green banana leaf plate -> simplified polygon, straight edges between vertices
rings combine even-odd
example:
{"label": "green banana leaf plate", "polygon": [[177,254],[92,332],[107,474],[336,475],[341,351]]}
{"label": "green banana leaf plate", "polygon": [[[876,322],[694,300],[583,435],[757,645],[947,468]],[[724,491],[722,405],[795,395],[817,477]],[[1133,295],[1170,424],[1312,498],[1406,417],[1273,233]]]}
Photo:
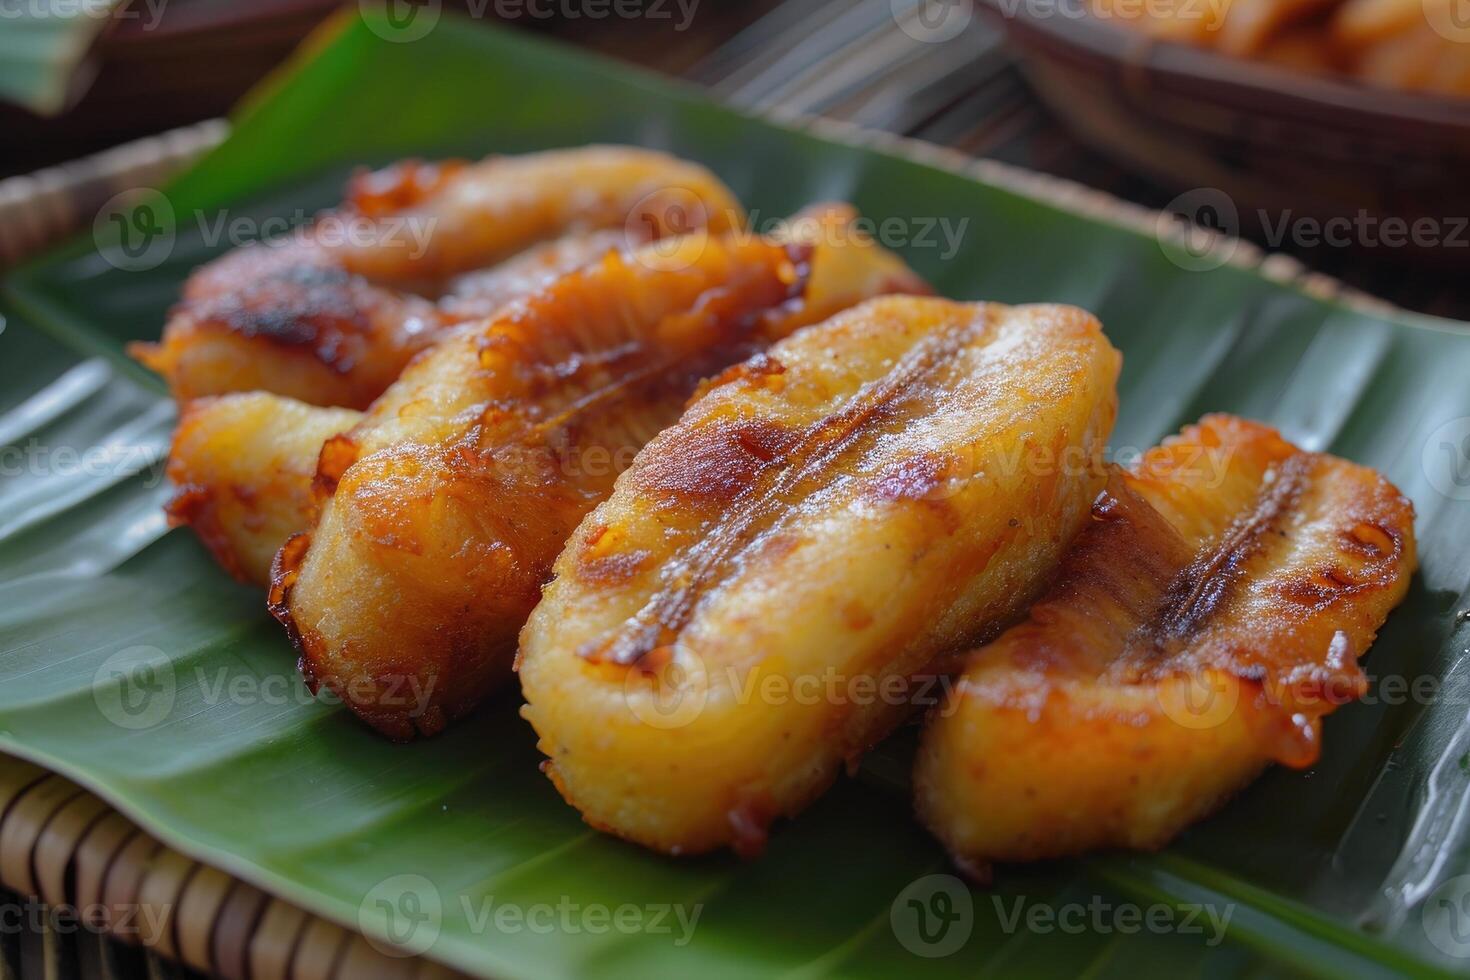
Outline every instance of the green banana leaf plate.
{"label": "green banana leaf plate", "polygon": [[[493,977],[606,976],[919,975],[1450,975],[1470,970],[1470,685],[1466,593],[1470,580],[1470,332],[1455,324],[1312,297],[1254,271],[924,160],[738,114],[666,81],[447,15],[420,38],[384,16],[343,16],[241,110],[231,138],[190,171],[137,206],[103,212],[93,233],[8,277],[0,361],[0,747],[88,785],[168,844],[400,949]],[[822,199],[847,199],[908,236],[894,245],[947,296],[1005,301],[1065,301],[1095,310],[1126,359],[1114,445],[1120,457],[1215,409],[1267,420],[1308,448],[1329,450],[1381,469],[1417,503],[1423,567],[1365,663],[1376,684],[1368,697],[1328,718],[1322,762],[1307,773],[1275,769],[1165,851],[1000,869],[988,887],[964,885],[912,817],[904,777],[913,738],[900,735],[799,819],[778,829],[763,860],[660,858],[588,830],[538,771],[533,739],[509,694],[435,740],[389,745],[297,681],[292,650],[256,592],[229,581],[188,534],[166,530],[161,462],[173,414],[159,384],[124,358],[125,341],[156,336],[185,276],[245,229],[333,204],[351,167],[404,157],[519,152],[598,140],[662,147],[712,166],[762,220]]]}

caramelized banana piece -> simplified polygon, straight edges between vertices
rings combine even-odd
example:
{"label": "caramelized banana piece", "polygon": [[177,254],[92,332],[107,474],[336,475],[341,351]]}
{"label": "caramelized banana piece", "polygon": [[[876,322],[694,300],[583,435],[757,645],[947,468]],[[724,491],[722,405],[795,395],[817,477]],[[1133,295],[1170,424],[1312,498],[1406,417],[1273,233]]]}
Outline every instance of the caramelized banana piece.
{"label": "caramelized banana piece", "polygon": [[388,383],[421,345],[432,341],[445,324],[433,300],[387,290],[343,271],[331,252],[311,243],[253,244],[235,250],[197,271],[185,287],[181,302],[171,311],[160,342],[129,344],[129,354],[165,378],[174,397],[182,404],[199,397],[239,391],[265,390],[315,404],[363,407]]}
{"label": "caramelized banana piece", "polygon": [[779,242],[736,234],[719,239],[698,234],[631,253],[614,253],[507,308],[486,324],[456,334],[409,368],[354,429],[323,446],[316,483],[328,499],[315,532],[290,541],[279,557],[271,603],[301,649],[308,674],[335,689],[361,717],[396,739],[435,732],[509,678],[516,637],[568,535],[587,512],[606,496],[639,447],[677,416],[698,382],[817,317],[880,292],[926,289],[900,262],[868,241]]}
{"label": "caramelized banana piece", "polygon": [[[351,241],[340,251],[345,269],[376,281],[406,285],[439,281],[509,258],[529,245],[571,231],[627,227],[650,239],[692,233],[701,229],[717,234],[744,226],[745,212],[730,190],[705,167],[662,153],[633,147],[598,145],[517,156],[494,157],[467,167],[437,185],[434,191],[403,202],[390,190],[380,207],[402,222],[432,229],[420,249],[404,250]],[[371,214],[378,209],[358,200],[358,208]],[[358,198],[366,197],[371,189],[358,188]]]}
{"label": "caramelized banana piece", "polygon": [[241,580],[268,587],[273,558],[287,537],[314,526],[317,506],[312,487],[323,442],[355,425],[363,417],[358,411],[314,406],[264,392],[244,392],[192,401],[184,407],[171,447],[167,475],[179,490],[166,507],[173,526],[190,525],[223,568]]}
{"label": "caramelized banana piece", "polygon": [[522,634],[519,668],[530,720],[558,790],[595,827],[673,855],[730,847],[747,854],[760,850],[770,821],[799,812],[831,783],[840,769],[889,732],[911,709],[908,680],[943,668],[942,661],[1006,621],[1045,583],[1103,483],[1101,452],[1114,421],[1119,358],[1090,314],[1064,306],[1007,307],[916,298],[877,299],[799,333],[717,379],[677,424],[644,447],[610,499],[584,519],[556,564],[556,576]]}
{"label": "caramelized banana piece", "polygon": [[1146,455],[1133,473],[1115,472],[1094,507],[1094,519],[1067,555],[1058,579],[1027,620],[971,656],[957,686],[928,720],[915,773],[918,812],[960,862],[972,865],[1056,857],[1108,846],[1157,848],[1216,807],[1273,761],[1304,768],[1318,758],[1321,717],[1367,687],[1357,663],[1391,609],[1403,598],[1415,563],[1412,504],[1375,471],[1330,456],[1298,450],[1269,428],[1226,416],[1211,416]]}
{"label": "caramelized banana piece", "polygon": [[731,193],[703,167],[650,151],[619,147],[592,147],[514,157],[496,157],[476,165],[407,163],[355,180],[347,205],[295,239],[239,248],[194,273],[158,344],[134,344],[133,355],[166,378],[177,400],[236,391],[264,389],[314,404],[364,408],[395,379],[409,360],[460,321],[491,314],[505,301],[599,257],[610,248],[705,228],[718,232],[743,224],[743,212]]}
{"label": "caramelized banana piece", "polygon": [[[323,443],[360,423],[363,413],[308,404],[265,392],[245,392],[197,399],[185,403],[170,452],[169,475],[179,490],[167,507],[172,525],[192,527],[222,566],[242,581],[268,586],[273,557],[288,537],[314,527],[318,506],[313,487]],[[568,263],[580,266],[616,247],[622,232],[600,232],[543,245],[493,269],[468,275],[456,295],[456,313],[467,317],[495,311],[515,298],[544,287],[565,271]],[[262,366],[260,360],[245,363],[248,369]]]}
{"label": "caramelized banana piece", "polygon": [[648,240],[634,231],[621,228],[574,234],[532,248],[498,265],[458,276],[451,283],[449,293],[440,300],[440,309],[448,317],[458,322],[492,316],[510,302],[545,287],[562,275],[598,260],[611,251],[642,245]]}

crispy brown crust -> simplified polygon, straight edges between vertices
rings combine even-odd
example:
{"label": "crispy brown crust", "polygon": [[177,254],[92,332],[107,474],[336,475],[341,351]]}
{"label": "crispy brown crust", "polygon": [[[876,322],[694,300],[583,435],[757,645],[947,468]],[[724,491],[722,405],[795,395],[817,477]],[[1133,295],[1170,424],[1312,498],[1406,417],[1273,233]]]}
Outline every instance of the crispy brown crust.
{"label": "crispy brown crust", "polygon": [[258,338],[282,347],[305,347],[320,363],[339,374],[347,374],[361,361],[360,340],[371,331],[367,308],[379,299],[365,280],[330,264],[307,261],[288,263],[252,262],[263,246],[251,246],[252,251],[236,252],[226,259],[244,266],[239,275],[242,280],[239,291],[185,300],[173,310],[173,316],[194,319],[197,329],[215,329],[249,338]]}
{"label": "crispy brown crust", "polygon": [[234,250],[194,274],[172,312],[160,343],[131,345],[129,353],[166,378],[179,401],[250,388],[271,390],[312,403],[364,408],[396,375],[406,361],[429,344],[456,320],[423,298],[382,288],[344,269],[330,251],[308,243],[253,244]]}
{"label": "crispy brown crust", "polygon": [[320,500],[332,496],[342,476],[358,457],[358,446],[349,433],[340,433],[324,442],[318,456],[318,463],[313,482],[313,490]]}
{"label": "crispy brown crust", "polygon": [[[321,657],[325,642],[317,631],[300,627],[290,612],[291,593],[311,544],[311,534],[304,532],[290,537],[277,554],[273,562],[267,600],[267,609],[282,624],[299,655],[297,666],[309,690],[316,696],[323,687],[345,696],[362,689],[398,692],[404,690],[406,678],[393,675],[349,678],[319,676],[314,665]],[[358,698],[351,706],[365,722],[394,742],[407,742],[418,736],[438,734],[451,719],[440,706],[427,706],[425,711],[406,714],[396,707],[390,710],[377,710],[372,700]]]}
{"label": "crispy brown crust", "polygon": [[303,649],[301,634],[290,613],[290,595],[300,572],[301,565],[310,546],[311,536],[309,532],[301,532],[290,537],[278,552],[272,564],[271,581],[267,596],[267,609],[286,629],[289,637],[298,649]]}
{"label": "crispy brown crust", "polygon": [[637,482],[641,488],[666,498],[711,506],[728,505],[747,492],[770,463],[799,440],[800,434],[785,427],[763,420],[738,421],[728,427],[680,430],[664,444],[664,451],[637,471]]}
{"label": "crispy brown crust", "polygon": [[[1357,699],[1367,688],[1358,662],[1387,610],[1397,602],[1414,567],[1413,504],[1374,472],[1320,453],[1297,451],[1264,425],[1253,433],[1237,428],[1235,438],[1252,438],[1270,447],[1271,458],[1262,487],[1215,541],[1198,551],[1177,574],[1109,671],[1110,676],[1147,681],[1208,667],[1270,690],[1271,711],[1286,729],[1304,729],[1301,747],[1273,739],[1264,746],[1274,761],[1301,767],[1314,762],[1320,749],[1319,719],[1347,699]],[[1331,520],[1331,534],[1307,565],[1282,566],[1278,557],[1304,521]],[[1328,618],[1349,614],[1354,606],[1371,608],[1372,629],[1349,642],[1344,632],[1323,648],[1313,647],[1310,629]],[[1240,607],[1253,583],[1283,569],[1285,576],[1271,579],[1268,590],[1253,599],[1248,618]],[[1343,491],[1330,513],[1319,513],[1312,498],[1326,487]],[[1236,422],[1209,416],[1197,431]],[[1246,631],[1251,642],[1235,643],[1229,637]],[[1146,502],[1150,487],[1140,483],[1136,491]],[[1336,698],[1317,697],[1328,689],[1340,693]]]}

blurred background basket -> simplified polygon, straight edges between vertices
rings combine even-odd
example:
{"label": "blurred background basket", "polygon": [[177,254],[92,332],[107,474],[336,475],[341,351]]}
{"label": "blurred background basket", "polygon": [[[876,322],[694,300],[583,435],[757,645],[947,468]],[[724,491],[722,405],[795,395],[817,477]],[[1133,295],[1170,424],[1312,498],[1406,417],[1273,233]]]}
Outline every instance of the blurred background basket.
{"label": "blurred background basket", "polygon": [[1024,72],[1038,95],[1088,146],[1176,192],[1216,188],[1234,203],[1235,214],[1220,214],[1219,196],[1198,195],[1182,203],[1188,216],[1231,232],[1270,240],[1287,220],[1372,222],[1382,234],[1354,234],[1354,245],[1377,255],[1417,261],[1425,258],[1464,270],[1470,263],[1470,230],[1460,229],[1466,244],[1456,248],[1424,247],[1424,237],[1398,245],[1396,230],[1427,218],[1439,234],[1456,234],[1451,226],[1470,212],[1470,100],[1376,88],[1158,40],[1083,13],[1079,6],[983,0],[986,13],[1006,31]]}

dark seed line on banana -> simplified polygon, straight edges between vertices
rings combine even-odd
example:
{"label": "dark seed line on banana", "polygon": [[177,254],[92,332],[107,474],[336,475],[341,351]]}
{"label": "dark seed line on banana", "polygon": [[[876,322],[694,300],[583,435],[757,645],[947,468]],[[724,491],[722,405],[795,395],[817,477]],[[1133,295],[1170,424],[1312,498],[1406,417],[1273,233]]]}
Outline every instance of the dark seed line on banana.
{"label": "dark seed line on banana", "polygon": [[903,393],[930,376],[995,323],[989,314],[950,325],[922,339],[883,377],[864,385],[841,411],[817,421],[804,432],[781,458],[763,462],[749,486],[740,491],[707,536],[677,561],[666,576],[670,584],[657,592],[609,641],[578,653],[590,661],[632,666],[671,641],[688,622],[699,596],[723,569],[730,569],[737,554],[794,510],[788,499],[804,484],[828,470],[860,440],[876,435],[874,420],[900,402]]}
{"label": "dark seed line on banana", "polygon": [[1161,652],[1195,634],[1225,601],[1241,575],[1243,564],[1262,547],[1264,536],[1299,504],[1312,462],[1310,454],[1296,453],[1276,467],[1274,480],[1263,487],[1253,508],[1224,533],[1216,547],[1201,554],[1182,571],[1168,589],[1163,607],[1149,628],[1151,642]]}
{"label": "dark seed line on banana", "polygon": [[[626,368],[623,373],[605,385],[593,389],[554,416],[537,423],[532,431],[538,433],[566,427],[595,408],[612,409],[634,397],[641,385],[659,381],[675,370],[689,374],[708,374],[711,367],[728,363],[744,344],[751,343],[759,332],[758,325],[770,319],[768,311],[756,309],[734,318],[716,316],[712,327],[726,335],[711,344],[661,357],[644,366]],[[807,274],[801,274],[791,285],[786,302],[798,298],[807,285]],[[633,351],[633,360],[640,354],[657,353],[640,349]],[[718,290],[724,296],[730,290]]]}

